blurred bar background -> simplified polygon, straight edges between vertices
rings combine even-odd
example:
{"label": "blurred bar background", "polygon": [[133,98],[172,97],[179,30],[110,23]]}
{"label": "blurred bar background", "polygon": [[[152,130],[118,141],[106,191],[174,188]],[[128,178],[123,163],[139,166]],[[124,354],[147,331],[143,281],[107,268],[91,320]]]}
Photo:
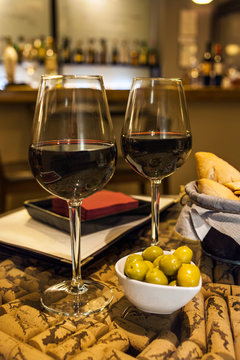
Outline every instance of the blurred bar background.
{"label": "blurred bar background", "polygon": [[[178,194],[181,186],[196,178],[194,159],[193,155],[197,151],[212,151],[240,170],[238,151],[240,128],[240,3],[232,0],[213,0],[210,4],[199,5],[190,0],[39,0],[32,1],[24,0],[0,1],[0,189],[0,213],[22,205],[24,200],[46,195],[31,176],[27,161],[33,115],[40,76],[45,73],[86,74],[98,74],[103,76],[117,139],[119,157],[116,173],[106,188],[131,194],[150,194],[148,181],[135,174],[123,160],[119,143],[122,123],[126,109],[128,94],[133,76],[180,77],[184,81],[193,136],[193,151],[187,163],[168,179],[163,180],[162,193]],[[8,68],[10,61],[12,67]]]}

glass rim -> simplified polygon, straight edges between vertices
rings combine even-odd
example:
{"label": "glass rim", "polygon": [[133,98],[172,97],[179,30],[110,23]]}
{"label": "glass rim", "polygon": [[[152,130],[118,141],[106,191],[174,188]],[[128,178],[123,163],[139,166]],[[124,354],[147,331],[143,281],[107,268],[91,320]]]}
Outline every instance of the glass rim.
{"label": "glass rim", "polygon": [[175,78],[159,77],[134,77],[133,80],[133,82],[138,81],[151,81],[168,82],[177,82],[182,84],[182,79],[180,78]]}
{"label": "glass rim", "polygon": [[44,74],[45,75],[41,75],[41,80],[51,80],[68,79],[83,79],[88,80],[86,79],[92,80],[90,79],[97,80],[103,80],[103,76],[101,75],[85,75],[67,74],[56,74],[52,75]]}

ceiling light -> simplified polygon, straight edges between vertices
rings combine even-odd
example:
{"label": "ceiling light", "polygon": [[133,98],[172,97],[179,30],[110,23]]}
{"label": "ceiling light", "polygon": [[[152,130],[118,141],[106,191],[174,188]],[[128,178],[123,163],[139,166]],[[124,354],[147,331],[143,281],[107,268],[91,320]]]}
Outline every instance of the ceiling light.
{"label": "ceiling light", "polygon": [[208,4],[214,0],[192,0],[194,3],[199,4]]}

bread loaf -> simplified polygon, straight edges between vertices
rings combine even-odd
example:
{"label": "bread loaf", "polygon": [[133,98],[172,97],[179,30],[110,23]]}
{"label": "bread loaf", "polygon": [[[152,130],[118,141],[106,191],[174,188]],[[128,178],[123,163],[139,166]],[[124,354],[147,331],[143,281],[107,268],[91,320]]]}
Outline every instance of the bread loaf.
{"label": "bread loaf", "polygon": [[196,152],[195,155],[198,177],[199,179],[203,178],[213,180],[221,184],[227,184],[225,183],[240,181],[240,172],[224,160],[220,158],[214,154],[209,152]]}
{"label": "bread loaf", "polygon": [[235,200],[239,201],[239,198],[229,189],[225,186],[213,180],[208,179],[206,178],[202,178],[197,181],[198,187],[198,191],[207,195],[216,196],[224,199]]}

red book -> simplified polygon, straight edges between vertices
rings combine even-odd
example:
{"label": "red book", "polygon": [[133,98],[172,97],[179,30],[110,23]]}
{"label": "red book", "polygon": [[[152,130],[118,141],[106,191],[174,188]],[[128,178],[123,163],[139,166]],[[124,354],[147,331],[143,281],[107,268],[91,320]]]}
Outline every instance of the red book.
{"label": "red book", "polygon": [[[138,201],[130,196],[120,192],[115,192],[106,190],[102,190],[97,192],[83,200],[81,208],[81,216],[82,220],[88,220],[110,215],[114,214],[135,208],[138,206]],[[58,198],[52,198],[52,210],[56,213],[68,217],[68,207],[66,201]]]}

